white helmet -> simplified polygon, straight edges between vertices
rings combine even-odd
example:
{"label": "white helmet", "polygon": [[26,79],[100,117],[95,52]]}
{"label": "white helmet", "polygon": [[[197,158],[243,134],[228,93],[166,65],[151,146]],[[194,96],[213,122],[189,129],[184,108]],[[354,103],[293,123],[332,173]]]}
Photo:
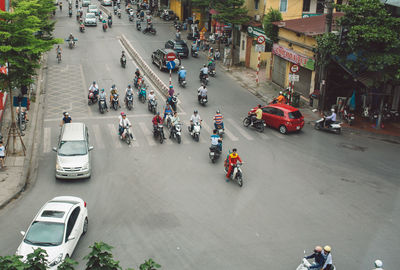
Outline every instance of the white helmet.
{"label": "white helmet", "polygon": [[374,265],[375,263],[375,267],[382,268],[383,266],[383,262],[382,261],[378,259],[379,260],[375,260]]}
{"label": "white helmet", "polygon": [[333,108],[330,110],[333,112],[335,112],[335,109]]}

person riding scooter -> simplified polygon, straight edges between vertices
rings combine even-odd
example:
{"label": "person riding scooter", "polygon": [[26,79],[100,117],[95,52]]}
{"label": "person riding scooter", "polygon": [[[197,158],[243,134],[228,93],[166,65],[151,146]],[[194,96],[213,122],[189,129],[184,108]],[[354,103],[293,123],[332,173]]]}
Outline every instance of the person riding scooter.
{"label": "person riding scooter", "polygon": [[326,116],[325,118],[324,125],[325,127],[329,127],[328,126],[336,121],[336,115],[334,107],[333,109],[332,107],[331,112],[332,112],[330,116]]}
{"label": "person riding scooter", "polygon": [[322,254],[322,247],[320,246],[316,246],[314,249],[314,253],[308,256],[303,257],[306,259],[314,259],[315,262],[308,268],[311,269],[321,269],[325,262],[325,260]]}
{"label": "person riding scooter", "polygon": [[178,81],[181,82],[185,80],[186,78],[186,73],[187,73],[184,67],[182,66],[181,65],[180,71],[178,73]]}
{"label": "person riding scooter", "polygon": [[241,162],[242,162],[241,158],[240,157],[237,153],[237,149],[235,148],[233,148],[232,151],[233,152],[229,154],[227,162],[228,162],[227,166],[229,166],[228,171],[226,175],[226,181],[228,182],[230,179],[230,175],[232,171],[234,165],[236,165],[238,161]]}

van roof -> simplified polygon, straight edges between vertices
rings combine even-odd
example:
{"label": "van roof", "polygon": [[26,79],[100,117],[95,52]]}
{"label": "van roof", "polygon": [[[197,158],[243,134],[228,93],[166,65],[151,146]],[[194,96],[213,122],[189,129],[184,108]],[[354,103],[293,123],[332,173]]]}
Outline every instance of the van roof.
{"label": "van roof", "polygon": [[61,140],[64,141],[80,141],[85,140],[85,124],[83,123],[67,123],[63,125],[63,131]]}

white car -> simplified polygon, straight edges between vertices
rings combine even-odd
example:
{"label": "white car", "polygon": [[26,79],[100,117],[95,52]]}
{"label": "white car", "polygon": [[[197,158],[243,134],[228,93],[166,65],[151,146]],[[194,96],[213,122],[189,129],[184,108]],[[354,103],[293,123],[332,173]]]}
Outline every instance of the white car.
{"label": "white car", "polygon": [[40,210],[30,225],[26,233],[22,231],[20,232],[24,237],[16,252],[16,255],[23,256],[22,260],[25,260],[28,254],[32,253],[37,248],[45,249],[48,255],[48,269],[57,269],[58,265],[67,257],[71,257],[76,246],[81,236],[87,232],[88,226],[88,213],[85,201],[77,197],[69,196],[61,196],[54,198],[46,203]]}
{"label": "white car", "polygon": [[112,0],[102,0],[102,5],[105,6],[112,6]]}
{"label": "white car", "polygon": [[86,13],[86,18],[85,16],[84,22],[85,26],[97,26],[97,19],[95,15],[95,13]]}

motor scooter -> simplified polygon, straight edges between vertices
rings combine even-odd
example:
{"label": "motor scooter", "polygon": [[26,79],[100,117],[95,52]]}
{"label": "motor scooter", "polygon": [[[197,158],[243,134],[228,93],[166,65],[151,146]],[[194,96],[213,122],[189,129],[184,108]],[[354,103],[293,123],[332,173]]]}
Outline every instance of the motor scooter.
{"label": "motor scooter", "polygon": [[335,132],[333,133],[340,134],[341,132],[341,122],[337,121],[328,124],[327,127],[325,124],[326,118],[325,116],[320,119],[315,121],[315,123],[314,128],[317,130],[321,130]]}

